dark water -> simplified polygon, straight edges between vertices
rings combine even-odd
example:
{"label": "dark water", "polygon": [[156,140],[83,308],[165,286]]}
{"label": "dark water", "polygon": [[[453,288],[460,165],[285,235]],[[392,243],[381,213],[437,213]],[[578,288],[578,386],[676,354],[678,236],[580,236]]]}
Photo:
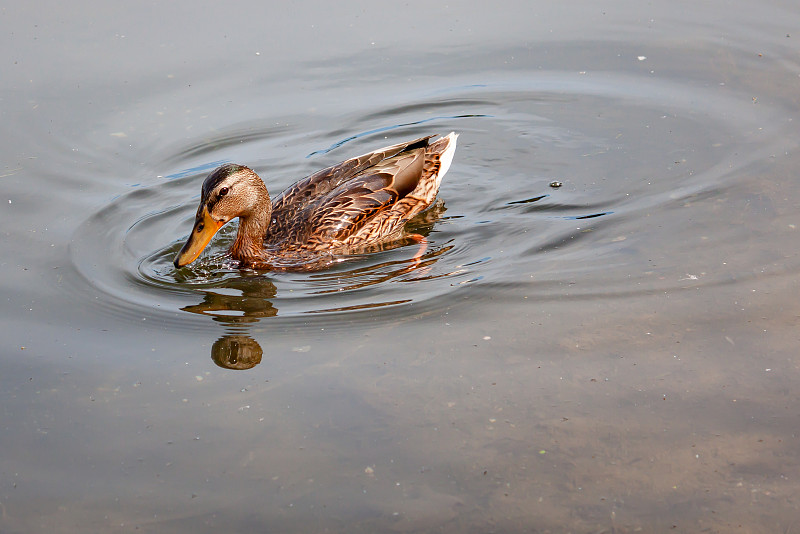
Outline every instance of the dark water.
{"label": "dark water", "polygon": [[[712,3],[689,9],[619,1],[612,4],[517,3],[502,7],[455,3],[386,8],[354,3],[220,6],[216,4],[20,6],[2,8],[1,185],[3,210],[0,501],[0,532],[545,532],[788,532],[800,527],[798,305],[798,85],[800,81],[800,9],[788,3]],[[429,240],[421,262],[414,244],[351,259],[317,274],[238,271],[225,254],[236,228],[226,228],[192,267],[177,272],[170,263],[191,225],[203,177],[221,162],[236,161],[258,170],[273,194],[319,168],[394,142],[452,130],[460,133],[458,150],[434,209],[411,224]]]}

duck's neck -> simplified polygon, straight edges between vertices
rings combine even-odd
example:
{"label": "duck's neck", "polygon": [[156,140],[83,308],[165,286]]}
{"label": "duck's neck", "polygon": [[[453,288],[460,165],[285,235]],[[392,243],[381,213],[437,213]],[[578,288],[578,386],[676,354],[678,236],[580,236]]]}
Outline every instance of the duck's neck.
{"label": "duck's neck", "polygon": [[245,262],[251,261],[261,258],[264,253],[263,247],[266,234],[270,223],[271,213],[271,201],[263,183],[259,178],[260,185],[257,189],[257,197],[251,205],[253,207],[239,215],[239,225],[236,238],[230,250],[233,258]]}

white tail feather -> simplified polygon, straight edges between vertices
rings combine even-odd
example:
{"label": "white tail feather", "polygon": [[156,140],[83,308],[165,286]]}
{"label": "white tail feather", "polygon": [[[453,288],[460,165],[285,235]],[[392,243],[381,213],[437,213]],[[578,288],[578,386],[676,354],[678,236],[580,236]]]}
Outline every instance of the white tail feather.
{"label": "white tail feather", "polygon": [[452,132],[446,136],[449,139],[447,148],[443,152],[440,157],[440,169],[437,178],[437,182],[440,182],[442,178],[446,173],[448,171],[453,159],[456,148],[458,134]]}

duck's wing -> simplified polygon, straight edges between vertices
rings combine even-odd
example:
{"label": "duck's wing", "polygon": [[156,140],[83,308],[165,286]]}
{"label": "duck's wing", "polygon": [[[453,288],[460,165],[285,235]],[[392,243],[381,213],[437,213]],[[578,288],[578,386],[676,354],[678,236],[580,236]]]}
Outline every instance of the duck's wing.
{"label": "duck's wing", "polygon": [[[318,204],[321,199],[332,197],[330,193],[358,177],[360,180],[343,189],[341,200],[350,197],[353,203],[358,204],[356,200],[359,196],[356,192],[366,188],[365,196],[360,205],[371,204],[370,195],[375,199],[385,197],[386,193],[377,193],[387,185],[386,181],[388,169],[378,172],[377,165],[402,153],[426,147],[431,136],[426,136],[415,140],[390,146],[350,159],[328,168],[319,171],[299,181],[288,188],[272,201],[272,219],[269,232],[280,236],[286,235],[302,216],[299,214],[310,206]],[[383,175],[383,183],[378,179],[368,180],[368,176]]]}
{"label": "duck's wing", "polygon": [[[425,147],[405,151],[371,166],[310,203],[300,211],[292,224],[293,239],[303,243],[303,248],[320,249],[328,249],[343,245],[353,236],[357,235],[369,222],[388,210],[407,197],[417,186],[423,173],[425,158]],[[384,228],[381,237],[387,237],[395,231],[400,230],[399,226],[395,228]],[[359,240],[370,240],[363,237]]]}

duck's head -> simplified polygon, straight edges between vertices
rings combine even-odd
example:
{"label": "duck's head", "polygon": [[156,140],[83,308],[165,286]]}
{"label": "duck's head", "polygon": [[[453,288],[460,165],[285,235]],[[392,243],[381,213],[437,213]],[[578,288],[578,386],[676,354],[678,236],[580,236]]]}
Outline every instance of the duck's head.
{"label": "duck's head", "polygon": [[174,265],[179,268],[188,265],[197,258],[220,228],[235,217],[248,218],[257,215],[269,217],[270,206],[269,196],[262,180],[256,173],[247,167],[235,164],[226,164],[213,171],[205,180],[202,186],[202,193],[193,228],[186,242],[174,260]]}

